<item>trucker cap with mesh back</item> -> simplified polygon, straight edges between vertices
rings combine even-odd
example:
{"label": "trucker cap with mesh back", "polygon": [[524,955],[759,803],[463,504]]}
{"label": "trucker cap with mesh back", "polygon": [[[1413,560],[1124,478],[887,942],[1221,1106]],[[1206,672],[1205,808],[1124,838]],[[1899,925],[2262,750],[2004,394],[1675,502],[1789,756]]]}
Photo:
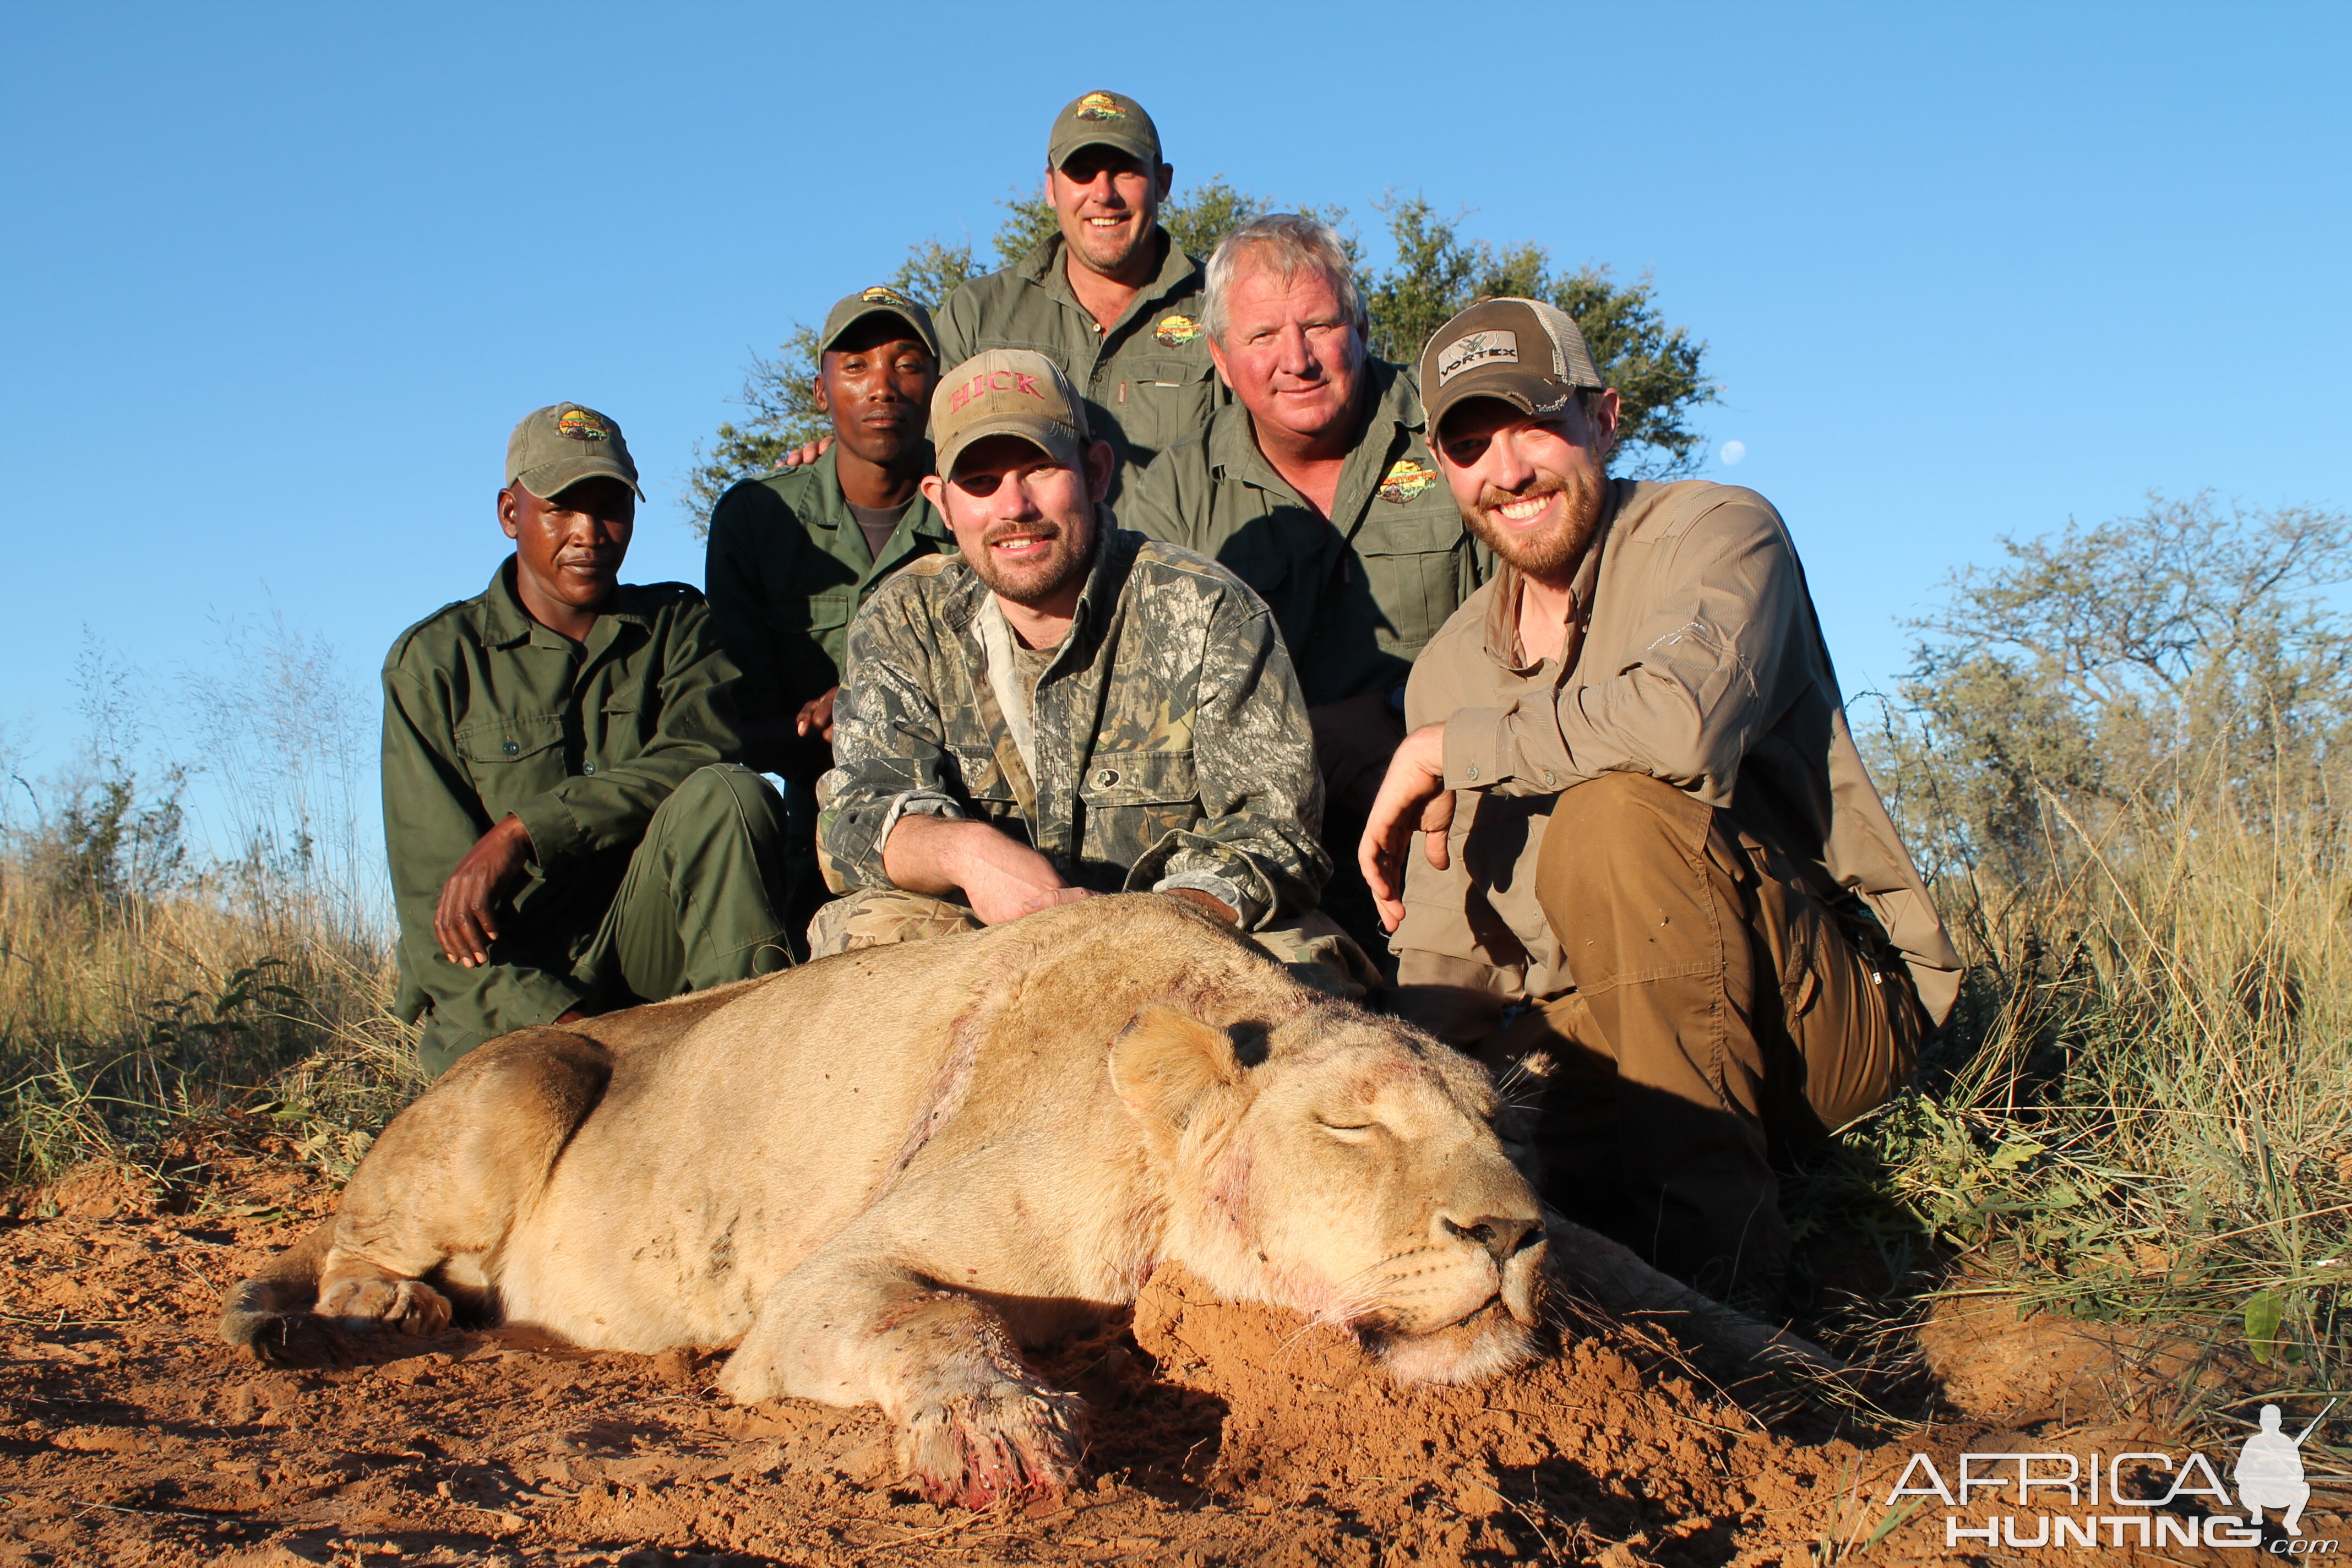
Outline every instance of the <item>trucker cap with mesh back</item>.
{"label": "trucker cap with mesh back", "polygon": [[518,483],[540,500],[551,499],[570,486],[590,477],[607,476],[623,480],[643,500],[637,470],[616,422],[594,410],[569,402],[537,409],[516,425],[509,437],[502,487]]}
{"label": "trucker cap with mesh back", "polygon": [[1538,417],[1563,411],[1580,389],[1604,386],[1580,331],[1568,313],[1544,301],[1506,297],[1484,300],[1454,316],[1432,336],[1421,360],[1420,380],[1429,431],[1434,436],[1449,410],[1469,398],[1496,396]]}
{"label": "trucker cap with mesh back", "polygon": [[858,322],[877,314],[893,317],[906,324],[936,361],[940,355],[940,347],[932,320],[927,309],[898,289],[886,285],[874,285],[842,299],[827,313],[819,342],[819,353],[831,351],[849,330]]}
{"label": "trucker cap with mesh back", "polygon": [[977,354],[946,374],[932,395],[931,423],[939,475],[951,477],[959,456],[974,442],[992,435],[1013,435],[1031,442],[1064,467],[1080,470],[1089,439],[1083,406],[1065,374],[1047,356],[1031,350],[994,349]]}
{"label": "trucker cap with mesh back", "polygon": [[1155,123],[1139,103],[1125,95],[1098,90],[1087,92],[1067,105],[1055,119],[1049,132],[1048,166],[1058,170],[1081,147],[1097,144],[1110,146],[1139,160],[1148,172],[1156,173],[1162,162],[1161,145]]}

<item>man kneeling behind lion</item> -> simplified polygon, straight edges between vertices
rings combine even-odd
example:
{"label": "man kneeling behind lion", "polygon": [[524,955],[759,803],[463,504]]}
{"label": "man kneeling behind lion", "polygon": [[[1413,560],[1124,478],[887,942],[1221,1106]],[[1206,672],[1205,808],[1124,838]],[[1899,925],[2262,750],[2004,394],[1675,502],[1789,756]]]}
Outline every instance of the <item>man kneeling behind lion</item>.
{"label": "man kneeling behind lion", "polygon": [[740,1342],[720,1380],[731,1396],[879,1404],[899,1426],[902,1458],[929,1497],[971,1504],[1069,1485],[1081,1453],[1079,1401],[1039,1381],[1014,1349],[1055,1339],[1129,1304],[1157,1266],[1179,1262],[1227,1298],[1278,1304],[1357,1329],[1405,1381],[1470,1382],[1529,1356],[1547,1236],[1538,1205],[1490,1125],[1498,1101],[1481,1068],[1428,1037],[1303,985],[1260,947],[1185,901],[1139,893],[1087,900],[977,932],[849,952],[770,977],[557,1027],[520,1030],[470,1052],[387,1128],[349,1184],[338,1215],[229,1295],[222,1331],[265,1361],[309,1360],[329,1350],[327,1329],[439,1332],[457,1305],[599,1348],[639,1352]]}

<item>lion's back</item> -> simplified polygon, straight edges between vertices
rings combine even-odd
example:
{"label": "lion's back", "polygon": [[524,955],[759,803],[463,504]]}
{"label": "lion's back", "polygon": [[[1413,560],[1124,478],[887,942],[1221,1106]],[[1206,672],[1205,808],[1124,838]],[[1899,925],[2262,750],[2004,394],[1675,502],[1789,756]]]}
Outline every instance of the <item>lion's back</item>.
{"label": "lion's back", "polygon": [[510,1239],[500,1292],[509,1320],[540,1323],[588,1344],[644,1350],[677,1343],[717,1343],[745,1331],[766,1289],[899,1179],[951,1119],[1026,1122],[1048,1139],[1078,1121],[1084,1100],[1097,1090],[1108,1043],[1142,1001],[1218,988],[1248,994],[1242,1013],[1268,997],[1284,1006],[1299,989],[1269,958],[1174,901],[1146,895],[1088,900],[985,931],[845,953],[721,992],[634,1010],[587,1028],[616,1047],[612,1085],[564,1152],[544,1200]]}

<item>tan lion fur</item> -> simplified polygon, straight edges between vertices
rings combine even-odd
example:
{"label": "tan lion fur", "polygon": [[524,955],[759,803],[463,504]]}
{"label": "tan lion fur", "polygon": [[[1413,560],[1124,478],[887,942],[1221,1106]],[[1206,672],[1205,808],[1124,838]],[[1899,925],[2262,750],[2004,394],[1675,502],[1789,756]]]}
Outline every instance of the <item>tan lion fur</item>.
{"label": "tan lion fur", "polygon": [[520,1031],[474,1050],[389,1126],[352,1179],[332,1226],[230,1293],[222,1331],[265,1360],[315,1353],[318,1324],[436,1332],[456,1305],[597,1347],[642,1352],[740,1342],[720,1380],[730,1395],[879,1404],[899,1425],[905,1462],[932,1497],[971,1503],[1070,1484],[1080,1448],[1078,1401],[1037,1381],[1015,1348],[1049,1340],[1130,1302],[1155,1267],[1176,1260],[1227,1297],[1272,1302],[1359,1328],[1406,1379],[1463,1381],[1488,1375],[1529,1355],[1545,1235],[1538,1203],[1490,1128],[1497,1102],[1482,1070],[1420,1033],[1305,989],[1260,950],[1177,900],[1135,895],[1088,900],[978,932],[845,953],[780,975],[564,1027]]}

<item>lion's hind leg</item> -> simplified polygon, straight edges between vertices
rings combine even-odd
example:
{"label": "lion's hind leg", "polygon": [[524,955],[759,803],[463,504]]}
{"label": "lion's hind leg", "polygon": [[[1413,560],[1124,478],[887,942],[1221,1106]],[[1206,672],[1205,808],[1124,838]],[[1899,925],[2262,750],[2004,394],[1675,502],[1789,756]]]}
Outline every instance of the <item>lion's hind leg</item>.
{"label": "lion's hind leg", "polygon": [[843,1405],[876,1403],[897,1423],[901,1466],[931,1501],[981,1509],[1003,1498],[1057,1495],[1076,1484],[1082,1447],[1084,1405],[1078,1397],[1044,1384],[1021,1360],[1004,1321],[989,1306],[971,1295],[940,1288],[881,1259],[831,1258],[821,1252],[777,1284],[720,1378],[721,1388],[742,1403],[784,1394]]}
{"label": "lion's hind leg", "polygon": [[464,1293],[494,1311],[497,1291],[490,1263],[503,1252],[511,1228],[537,1200],[566,1143],[602,1096],[613,1068],[610,1050],[585,1037],[549,1026],[504,1036],[469,1052],[385,1130],[347,1186],[330,1247],[319,1268],[315,1315],[344,1331],[394,1331],[421,1337],[438,1333],[451,1322],[453,1279],[481,1285]]}
{"label": "lion's hind leg", "polygon": [[320,1267],[331,1245],[335,1223],[331,1217],[315,1226],[292,1247],[269,1260],[259,1271],[231,1288],[224,1300],[219,1330],[225,1342],[267,1365],[315,1365],[332,1359],[334,1348],[321,1321],[313,1313]]}

